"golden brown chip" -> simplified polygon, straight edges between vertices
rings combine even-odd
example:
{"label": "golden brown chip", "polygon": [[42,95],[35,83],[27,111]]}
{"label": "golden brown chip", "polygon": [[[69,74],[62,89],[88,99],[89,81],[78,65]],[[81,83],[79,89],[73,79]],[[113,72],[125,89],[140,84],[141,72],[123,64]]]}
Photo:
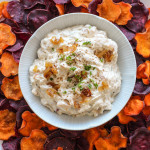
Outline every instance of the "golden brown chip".
{"label": "golden brown chip", "polygon": [[6,110],[1,110],[0,113],[0,140],[8,140],[11,136],[15,136],[15,132],[16,118],[16,114],[14,112],[10,112],[7,108]]}
{"label": "golden brown chip", "polygon": [[116,4],[111,0],[103,0],[103,1],[102,3],[98,5],[97,10],[97,11],[99,14],[99,16],[104,18],[112,22],[115,22],[119,17],[121,13],[121,9],[119,5],[120,4]]}
{"label": "golden brown chip", "polygon": [[117,23],[119,25],[126,25],[129,20],[131,20],[131,19],[133,16],[131,12],[130,11],[132,7],[130,4],[122,2],[118,3],[121,9],[121,14],[117,20],[114,22]]}
{"label": "golden brown chip", "polygon": [[81,12],[84,13],[89,13],[88,9],[84,7],[81,7]]}
{"label": "golden brown chip", "polygon": [[4,17],[10,19],[11,18],[8,12],[7,13],[7,8],[8,2],[5,2],[4,5],[4,9],[3,7],[2,13]]}
{"label": "golden brown chip", "polygon": [[146,31],[149,27],[150,29],[150,20],[148,20],[145,25]]}
{"label": "golden brown chip", "polygon": [[7,52],[6,52],[4,53],[3,53],[1,58],[0,61],[2,63],[1,70],[2,74],[7,77],[11,76],[12,75],[13,76],[18,74],[18,68],[19,64],[16,62],[11,54]]}
{"label": "golden brown chip", "polygon": [[14,45],[16,41],[16,37],[14,33],[12,33],[11,28],[9,25],[2,23],[0,23],[0,54],[2,54],[2,51],[9,46],[10,46]]}
{"label": "golden brown chip", "polygon": [[88,8],[89,3],[93,0],[71,0],[72,4],[76,7],[78,7],[82,6],[86,8]]}
{"label": "golden brown chip", "polygon": [[59,15],[64,15],[64,14],[65,9],[64,11],[64,5],[62,4],[56,4],[57,10],[58,8]]}
{"label": "golden brown chip", "polygon": [[12,79],[8,79],[10,78],[5,77],[2,81],[1,89],[4,94],[6,98],[14,100],[19,100],[23,97],[20,87],[19,83],[18,76],[16,76]]}
{"label": "golden brown chip", "polygon": [[136,33],[135,38],[137,42],[136,51],[141,55],[146,58],[150,57],[150,39],[149,41],[150,37],[150,28],[149,28],[145,31],[147,32],[141,33]]}
{"label": "golden brown chip", "polygon": [[30,135],[30,137],[23,137],[20,144],[21,146],[21,150],[44,150],[44,144],[46,140],[47,136],[43,131],[38,129],[34,129],[34,131],[33,129]]}
{"label": "golden brown chip", "polygon": [[150,93],[146,95],[144,99],[145,104],[146,106],[150,106]]}

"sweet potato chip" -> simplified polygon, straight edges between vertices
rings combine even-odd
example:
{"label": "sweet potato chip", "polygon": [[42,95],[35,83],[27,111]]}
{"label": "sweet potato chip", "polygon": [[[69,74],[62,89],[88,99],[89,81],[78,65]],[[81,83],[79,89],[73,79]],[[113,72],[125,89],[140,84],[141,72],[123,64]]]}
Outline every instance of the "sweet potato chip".
{"label": "sweet potato chip", "polygon": [[131,20],[131,19],[133,16],[131,12],[130,11],[132,6],[129,4],[123,2],[119,2],[121,3],[118,3],[121,9],[121,14],[117,20],[114,22],[117,23],[119,25],[126,25],[129,20]]}
{"label": "sweet potato chip", "polygon": [[32,130],[35,129],[40,129],[42,127],[43,123],[43,121],[36,115],[35,114],[28,111],[24,111],[26,112],[23,112],[22,117],[23,121],[22,122],[21,128],[19,129],[19,133],[23,135],[24,136],[29,136]]}
{"label": "sweet potato chip", "polygon": [[99,128],[98,126],[98,129],[100,133],[100,137],[105,138],[103,137],[107,137],[109,133],[108,132],[105,128],[100,126]]}
{"label": "sweet potato chip", "polygon": [[45,127],[47,127],[50,131],[54,131],[54,130],[58,129],[58,128],[47,123],[43,121],[43,122],[42,126]]}
{"label": "sweet potato chip", "polygon": [[145,58],[146,58],[150,57],[150,44],[149,40],[150,34],[150,28],[149,28],[145,31],[147,32],[141,33],[137,33],[135,36],[135,40],[136,38],[137,44],[136,51]]}
{"label": "sweet potato chip", "polygon": [[84,13],[89,13],[87,8],[83,7],[81,7],[81,12]]}
{"label": "sweet potato chip", "polygon": [[142,100],[138,97],[134,96],[132,96],[126,105],[123,110],[124,110],[124,114],[127,115],[137,115],[141,112],[144,107],[144,105],[143,101],[140,101]]}
{"label": "sweet potato chip", "polygon": [[23,137],[20,144],[21,146],[21,150],[44,150],[44,144],[46,140],[47,136],[43,131],[38,129],[34,129],[34,131],[33,129],[30,135],[30,137]]}
{"label": "sweet potato chip", "polygon": [[150,29],[150,20],[148,20],[145,25],[146,31],[149,27]]}
{"label": "sweet potato chip", "polygon": [[8,140],[10,137],[15,135],[15,131],[16,119],[16,114],[13,112],[11,112],[7,109],[5,110],[0,111],[0,140]]}
{"label": "sweet potato chip", "polygon": [[2,54],[2,51],[9,46],[14,45],[16,41],[16,37],[14,33],[12,33],[11,28],[9,25],[2,23],[0,23],[0,54]]}
{"label": "sweet potato chip", "polygon": [[58,10],[60,15],[64,15],[64,5],[62,4],[56,4],[56,6]]}
{"label": "sweet potato chip", "polygon": [[4,17],[10,19],[11,18],[7,10],[7,8],[8,2],[5,2],[4,5],[4,9],[3,7],[2,13]]}
{"label": "sweet potato chip", "polygon": [[71,0],[72,4],[76,7],[78,7],[82,6],[86,8],[88,8],[89,3],[93,0]]}
{"label": "sweet potato chip", "polygon": [[150,80],[150,61],[147,60],[145,63],[146,65],[145,72],[144,73],[149,80]]}
{"label": "sweet potato chip", "polygon": [[99,14],[99,16],[104,18],[112,22],[115,22],[119,17],[121,13],[121,9],[119,5],[114,3],[112,0],[103,0],[103,1],[102,3],[98,5],[97,10],[97,11]]}
{"label": "sweet potato chip", "polygon": [[144,115],[150,115],[150,106],[145,106],[143,110]]}
{"label": "sweet potato chip", "polygon": [[149,85],[150,84],[150,80],[148,79],[142,79],[142,81],[145,85]]}
{"label": "sweet potato chip", "polygon": [[123,109],[120,113],[119,111],[118,118],[120,123],[123,124],[127,124],[131,121],[135,121],[134,122],[137,120],[132,117],[125,115]]}
{"label": "sweet potato chip", "polygon": [[3,16],[2,12],[4,8],[4,4],[8,2],[3,1],[5,2],[0,2],[0,20]]}
{"label": "sweet potato chip", "polygon": [[100,134],[99,130],[97,129],[99,128],[90,128],[92,129],[85,130],[83,134],[83,135],[87,140],[89,143],[89,150],[93,150],[94,142],[99,138]]}
{"label": "sweet potato chip", "polygon": [[137,77],[136,75],[137,79],[146,78],[146,75],[144,74],[146,66],[146,64],[144,63],[142,64],[140,64],[137,69]]}
{"label": "sweet potato chip", "polygon": [[18,74],[18,68],[19,64],[14,60],[13,56],[9,53],[5,52],[6,53],[3,53],[1,58],[0,61],[2,63],[1,70],[2,74],[7,77],[11,76],[12,75],[13,76]]}
{"label": "sweet potato chip", "polygon": [[22,97],[23,96],[21,91],[19,83],[18,76],[16,76],[12,79],[6,78],[6,77],[2,80],[2,84],[1,89],[4,94],[6,98],[14,100],[20,100]]}
{"label": "sweet potato chip", "polygon": [[126,148],[127,144],[127,138],[125,137],[121,134],[121,130],[120,127],[116,126],[114,126],[111,128],[111,132],[106,138],[102,139],[104,138],[100,138],[95,142],[95,146],[97,150],[117,150],[121,148]]}
{"label": "sweet potato chip", "polygon": [[146,95],[144,99],[145,104],[146,106],[150,106],[150,93]]}

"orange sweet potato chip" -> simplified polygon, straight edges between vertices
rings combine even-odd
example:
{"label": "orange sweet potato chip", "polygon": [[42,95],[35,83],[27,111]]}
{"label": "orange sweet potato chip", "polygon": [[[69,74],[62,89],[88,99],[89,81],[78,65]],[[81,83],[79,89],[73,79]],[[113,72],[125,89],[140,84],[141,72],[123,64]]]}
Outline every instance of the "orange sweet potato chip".
{"label": "orange sweet potato chip", "polygon": [[89,13],[87,8],[83,7],[81,7],[81,12],[84,13]]}
{"label": "orange sweet potato chip", "polygon": [[99,14],[99,16],[104,18],[112,22],[116,22],[114,21],[117,20],[119,17],[121,13],[121,9],[119,5],[114,3],[112,0],[103,0],[103,1],[102,3],[98,5],[97,10],[97,11]]}
{"label": "orange sweet potato chip", "polygon": [[150,80],[148,79],[142,79],[142,81],[145,85],[149,85],[150,84]]}
{"label": "orange sweet potato chip", "polygon": [[87,140],[89,143],[89,150],[93,150],[94,142],[99,138],[100,134],[99,130],[97,129],[99,128],[90,128],[92,129],[85,130],[83,134],[83,135]]}
{"label": "orange sweet potato chip", "polygon": [[140,64],[137,69],[137,77],[136,75],[137,79],[146,78],[146,75],[144,73],[146,68],[146,64],[144,63],[142,64]]}
{"label": "orange sweet potato chip", "polygon": [[18,74],[18,68],[19,64],[16,62],[11,54],[7,52],[3,53],[1,58],[0,61],[2,64],[1,71],[4,76],[8,77],[12,75],[13,76]]}
{"label": "orange sweet potato chip", "polygon": [[64,15],[64,5],[62,4],[56,4],[57,10],[58,8],[59,15]]}
{"label": "orange sweet potato chip", "polygon": [[126,25],[129,20],[131,20],[131,19],[133,16],[131,12],[130,11],[132,7],[130,4],[122,2],[118,3],[121,9],[121,14],[117,20],[114,22],[117,23],[119,25]]}
{"label": "orange sweet potato chip", "polygon": [[21,141],[21,150],[44,150],[44,144],[46,140],[47,136],[43,131],[38,129],[34,129],[34,131],[33,129],[30,135],[30,137],[23,137]]}
{"label": "orange sweet potato chip", "polygon": [[146,31],[149,27],[150,29],[150,20],[148,20],[145,25]]}
{"label": "orange sweet potato chip", "polygon": [[123,110],[124,110],[124,114],[127,115],[137,115],[143,110],[144,106],[143,100],[142,102],[140,98],[136,96],[132,96],[126,105]]}
{"label": "orange sweet potato chip", "polygon": [[4,1],[2,2],[0,2],[0,20],[3,16],[2,11],[3,11],[5,3],[6,4],[8,4],[8,2]]}
{"label": "orange sweet potato chip", "polygon": [[150,80],[150,61],[147,60],[145,63],[146,65],[145,72],[144,73],[149,80]]}
{"label": "orange sweet potato chip", "polygon": [[131,121],[137,122],[135,121],[137,120],[132,117],[125,115],[123,109],[121,112],[120,111],[118,115],[117,115],[120,123],[123,124],[127,124]]}
{"label": "orange sweet potato chip", "polygon": [[43,123],[43,121],[36,115],[35,114],[28,111],[25,111],[22,115],[22,119],[23,119],[21,127],[19,130],[19,133],[23,135],[24,136],[29,136],[32,130],[36,129],[40,129],[42,127]]}
{"label": "orange sweet potato chip", "polygon": [[62,147],[58,147],[57,150],[63,150],[63,148]]}
{"label": "orange sweet potato chip", "polygon": [[16,119],[16,114],[14,112],[10,112],[7,108],[6,110],[1,110],[0,113],[0,140],[8,140],[10,137],[15,135],[15,131]]}
{"label": "orange sweet potato chip", "polygon": [[0,23],[0,54],[2,54],[2,51],[9,46],[14,45],[16,41],[16,37],[14,33],[12,33],[11,28],[9,25],[2,23]]}
{"label": "orange sweet potato chip", "polygon": [[146,95],[144,99],[145,104],[146,106],[150,106],[150,93]]}
{"label": "orange sweet potato chip", "polygon": [[89,3],[93,0],[71,0],[72,4],[76,7],[82,6],[86,8],[88,8]]}
{"label": "orange sweet potato chip", "polygon": [[19,83],[18,76],[16,76],[12,79],[8,79],[10,78],[5,77],[2,81],[1,89],[4,94],[6,98],[14,100],[19,100],[23,97],[20,87]]}
{"label": "orange sweet potato chip", "polygon": [[143,110],[143,113],[146,115],[150,115],[150,106],[145,106]]}
{"label": "orange sweet potato chip", "polygon": [[2,11],[3,16],[6,18],[10,19],[11,18],[8,12],[7,13],[7,8],[8,2],[5,2],[4,7]]}
{"label": "orange sweet potato chip", "polygon": [[146,58],[150,57],[150,44],[149,40],[150,36],[150,28],[149,28],[145,31],[147,32],[141,33],[136,33],[135,38],[137,42],[136,51],[141,55]]}
{"label": "orange sweet potato chip", "polygon": [[121,130],[120,127],[116,126],[113,126],[111,129],[111,133],[105,138],[100,138],[95,142],[95,146],[97,150],[119,150],[121,148],[126,148],[127,144],[127,138],[125,137],[121,134]]}
{"label": "orange sweet potato chip", "polygon": [[58,128],[43,121],[43,125],[41,126],[46,127],[51,131],[58,129]]}
{"label": "orange sweet potato chip", "polygon": [[109,133],[108,132],[105,128],[100,126],[99,128],[98,126],[98,129],[100,133],[100,137],[105,138],[103,137],[107,137]]}

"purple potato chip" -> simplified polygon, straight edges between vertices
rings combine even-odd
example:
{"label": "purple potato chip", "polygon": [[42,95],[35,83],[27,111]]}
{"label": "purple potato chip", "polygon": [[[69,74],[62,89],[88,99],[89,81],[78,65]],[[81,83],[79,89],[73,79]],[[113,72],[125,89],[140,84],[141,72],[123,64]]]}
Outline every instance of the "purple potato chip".
{"label": "purple potato chip", "polygon": [[15,45],[12,46],[7,48],[6,50],[10,52],[15,52],[19,50],[24,47],[23,42],[21,40],[17,40],[15,44]]}
{"label": "purple potato chip", "polygon": [[17,28],[18,27],[16,22],[15,24],[13,21],[14,20],[8,19],[7,18],[2,22],[6,24],[7,24],[12,27],[12,29],[13,31],[13,28]]}
{"label": "purple potato chip", "polygon": [[148,95],[146,94],[150,93],[150,86],[148,85],[144,85],[142,81],[143,80],[139,80],[137,79],[133,93],[136,95]]}
{"label": "purple potato chip", "polygon": [[20,144],[21,138],[19,137],[15,138],[17,137],[13,137],[7,140],[8,141],[3,141],[2,145],[4,150],[19,150],[20,148]]}
{"label": "purple potato chip", "polygon": [[52,0],[57,4],[63,4],[68,3],[72,0]]}
{"label": "purple potato chip", "polygon": [[89,143],[82,135],[80,138],[76,140],[76,144],[77,150],[88,150],[89,148]]}
{"label": "purple potato chip", "polygon": [[64,5],[65,14],[66,13],[72,13],[81,12],[81,7],[75,7],[72,3],[68,3]]}
{"label": "purple potato chip", "polygon": [[61,134],[59,129],[57,130],[56,130],[50,134],[49,135],[47,138],[46,143],[47,143],[53,139],[53,138],[62,137],[64,136]]}
{"label": "purple potato chip", "polygon": [[37,9],[32,11],[28,14],[27,19],[28,25],[31,31],[33,32],[37,29],[42,25],[45,23],[51,18],[49,12],[47,10]]}
{"label": "purple potato chip", "polygon": [[123,2],[131,4],[133,3],[137,3],[141,1],[139,0],[123,0]]}
{"label": "purple potato chip", "polygon": [[7,6],[7,10],[11,17],[14,22],[18,23],[22,23],[23,18],[24,14],[24,10],[23,7],[19,1],[10,1]]}
{"label": "purple potato chip", "polygon": [[146,120],[146,126],[149,127],[150,127],[150,115],[149,115]]}
{"label": "purple potato chip", "polygon": [[18,61],[19,63],[21,55],[23,50],[23,48],[15,52],[12,52],[12,55],[17,63]]}
{"label": "purple potato chip", "polygon": [[136,60],[137,68],[140,64],[144,63],[144,60],[142,56],[140,55],[135,51],[134,52]]}
{"label": "purple potato chip", "polygon": [[43,130],[46,135],[49,135],[56,131],[57,130],[53,131],[51,131],[47,128],[49,127],[42,127],[41,130]]}
{"label": "purple potato chip", "polygon": [[135,33],[134,33],[128,29],[124,26],[120,26],[116,25],[124,34],[130,42],[134,37],[135,35]]}
{"label": "purple potato chip", "polygon": [[60,129],[60,133],[64,136],[68,138],[78,138],[82,135],[83,131],[73,131]]}
{"label": "purple potato chip", "polygon": [[136,33],[138,32],[142,32],[144,29],[145,23],[147,22],[148,18],[149,11],[148,10],[143,3],[132,3],[134,4],[130,4],[132,5],[131,12],[133,14],[133,18],[129,21],[128,22],[126,26],[128,29]]}
{"label": "purple potato chip", "polygon": [[149,150],[150,148],[150,131],[145,128],[146,127],[140,127],[142,128],[138,128],[135,132],[134,135],[130,137],[130,143],[127,149],[128,150]]}
{"label": "purple potato chip", "polygon": [[114,3],[118,3],[124,0],[113,0]]}
{"label": "purple potato chip", "polygon": [[34,7],[35,5],[39,4],[43,4],[44,6],[45,2],[44,0],[20,0],[20,4],[21,2],[22,4],[23,5],[25,9],[30,9]]}
{"label": "purple potato chip", "polygon": [[133,40],[129,41],[133,49],[134,50],[135,50],[137,45],[137,41],[135,39],[131,39]]}
{"label": "purple potato chip", "polygon": [[63,149],[64,150],[74,150],[75,148],[75,141],[70,140],[64,137],[56,137],[58,138],[54,138],[44,145],[45,149],[46,150],[53,150],[59,148],[57,147],[62,147]]}
{"label": "purple potato chip", "polygon": [[26,106],[21,106],[16,113],[16,127],[18,130],[21,126],[22,120],[22,114],[24,111],[28,111],[32,112],[32,111],[28,105],[24,105]]}
{"label": "purple potato chip", "polygon": [[92,0],[92,3],[91,1],[88,7],[88,9],[89,13],[97,15],[99,15],[97,11],[96,12],[98,4],[101,4],[102,2],[102,0]]}
{"label": "purple potato chip", "polygon": [[9,101],[11,107],[17,111],[18,111],[18,109],[22,106],[26,106],[27,104],[24,98],[22,98],[22,99],[18,101],[10,100]]}

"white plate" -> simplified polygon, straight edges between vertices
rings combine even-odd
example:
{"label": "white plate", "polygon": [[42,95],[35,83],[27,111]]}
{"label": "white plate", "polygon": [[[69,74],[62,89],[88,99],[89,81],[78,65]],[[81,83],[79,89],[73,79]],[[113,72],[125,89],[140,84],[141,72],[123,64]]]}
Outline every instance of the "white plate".
{"label": "white plate", "polygon": [[[121,31],[114,25],[108,21],[100,17],[91,14],[81,13],[75,13],[73,14],[69,14],[57,17],[51,20],[39,28],[32,36],[27,43],[24,49],[20,60],[19,69],[19,80],[21,89],[24,97],[31,108],[38,116],[48,123],[60,128],[71,130],[82,130],[98,126],[104,124],[118,114],[125,105],[129,99],[132,93],[135,84],[136,76],[136,66],[135,57],[131,46],[127,39]],[[31,87],[29,79],[29,68],[37,57],[37,51],[40,46],[40,41],[50,32],[55,29],[63,29],[67,27],[81,24],[83,25],[88,24],[96,26],[98,29],[106,31],[108,35],[108,37],[112,39],[117,42],[119,49],[119,54],[118,63],[120,70],[122,78],[122,82],[121,89],[120,93],[115,97],[115,101],[113,102],[111,111],[105,111],[104,114],[100,115],[97,117],[81,116],[83,117],[74,117],[67,115],[59,115],[55,112],[51,112],[48,108],[42,105],[39,97],[34,96],[31,91]]]}

